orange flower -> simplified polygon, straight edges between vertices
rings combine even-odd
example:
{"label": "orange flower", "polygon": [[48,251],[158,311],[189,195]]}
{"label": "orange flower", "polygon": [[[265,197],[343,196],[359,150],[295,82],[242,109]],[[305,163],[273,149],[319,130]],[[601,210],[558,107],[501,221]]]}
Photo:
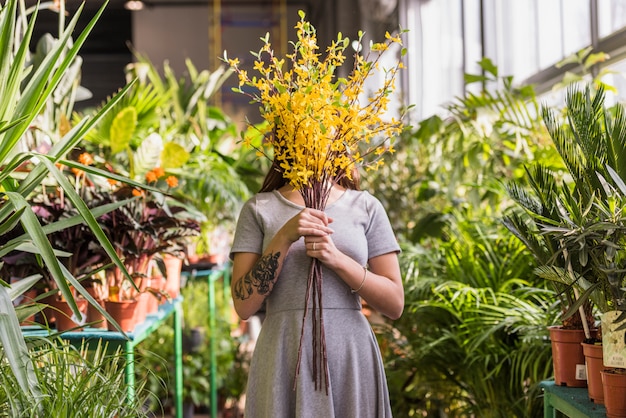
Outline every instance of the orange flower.
{"label": "orange flower", "polygon": [[160,178],[165,175],[165,172],[163,168],[161,167],[157,167],[152,170],[157,177],[158,178]]}
{"label": "orange flower", "polygon": [[152,171],[147,172],[145,177],[147,182],[150,183],[156,182],[158,179],[158,177],[154,170],[150,170]]}
{"label": "orange flower", "polygon": [[93,158],[89,153],[86,152],[79,155],[78,160],[81,164],[86,165],[91,165],[94,163],[94,159]]}
{"label": "orange flower", "polygon": [[178,179],[174,176],[168,176],[165,181],[169,187],[173,188],[177,186],[178,186]]}
{"label": "orange flower", "polygon": [[84,171],[77,168],[72,168],[71,170],[77,178],[85,173]]}
{"label": "orange flower", "polygon": [[133,189],[132,192],[133,196],[143,196],[144,194],[143,190],[135,189]]}
{"label": "orange flower", "polygon": [[118,184],[118,181],[114,179],[108,178],[107,181],[111,186],[114,186]]}

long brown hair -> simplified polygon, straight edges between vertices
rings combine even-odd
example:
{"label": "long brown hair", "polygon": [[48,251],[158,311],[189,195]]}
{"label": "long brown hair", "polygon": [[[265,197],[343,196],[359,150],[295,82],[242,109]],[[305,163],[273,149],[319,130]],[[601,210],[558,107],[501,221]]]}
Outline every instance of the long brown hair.
{"label": "long brown hair", "polygon": [[[259,192],[269,192],[278,189],[286,184],[287,182],[283,175],[284,171],[276,160],[273,160],[272,165],[267,173],[261,188]],[[360,174],[357,167],[353,165],[352,172],[352,180],[345,175],[345,172],[338,173],[334,180],[341,186],[347,189],[360,190]]]}

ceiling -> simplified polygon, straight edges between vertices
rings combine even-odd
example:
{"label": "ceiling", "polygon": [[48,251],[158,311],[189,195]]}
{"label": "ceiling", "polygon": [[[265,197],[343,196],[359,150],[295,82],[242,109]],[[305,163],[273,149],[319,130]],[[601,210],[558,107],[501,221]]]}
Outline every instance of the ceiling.
{"label": "ceiling", "polygon": [[[274,6],[281,4],[283,1],[285,5],[293,4],[306,5],[310,8],[314,8],[324,2],[324,0],[317,1],[313,0],[219,0],[143,0],[147,7],[155,6],[162,7],[170,6],[201,5],[208,5],[212,6],[215,4],[225,6],[265,5]],[[86,9],[97,9],[103,4],[105,0],[65,0],[67,10],[76,10],[84,1]],[[122,8],[126,0],[109,0],[108,8]],[[28,7],[36,4],[38,0],[24,0]]]}
{"label": "ceiling", "polygon": [[[108,0],[107,6],[81,49],[83,68],[82,84],[93,93],[93,98],[84,102],[85,106],[98,103],[125,83],[124,68],[133,58],[129,45],[129,40],[133,40],[133,33],[142,22],[152,17],[140,16],[141,12],[132,12],[124,8],[125,0]],[[180,8],[187,6],[221,6],[222,13],[228,9],[232,12],[233,8],[251,6],[257,10],[266,6],[275,10],[277,6],[285,6],[292,10],[304,10],[315,27],[321,44],[329,44],[341,30],[344,34],[356,33],[360,19],[359,6],[363,0],[143,0],[146,4],[146,8],[164,9],[170,7],[179,9],[173,11],[173,16],[180,16]],[[65,0],[65,6],[70,17],[83,3],[85,8],[76,26],[77,33],[81,31],[107,0]],[[58,34],[58,12],[44,9],[38,14],[33,39],[39,39],[44,33]],[[177,29],[173,26],[156,29],[155,38],[163,38],[162,43],[168,43],[170,39],[175,38],[181,28]],[[51,1],[41,0],[40,5],[48,9],[55,3]],[[37,5],[37,0],[24,0],[28,7]],[[163,16],[163,10],[159,10],[158,16]],[[178,32],[168,34],[172,30]]]}

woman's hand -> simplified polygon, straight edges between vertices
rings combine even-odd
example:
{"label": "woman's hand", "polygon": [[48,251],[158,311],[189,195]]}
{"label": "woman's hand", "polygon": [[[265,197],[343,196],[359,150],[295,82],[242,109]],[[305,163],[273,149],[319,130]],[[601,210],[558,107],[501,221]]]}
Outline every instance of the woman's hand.
{"label": "woman's hand", "polygon": [[330,235],[323,236],[305,236],[305,245],[308,256],[318,259],[327,267],[336,272],[353,291],[358,293],[374,309],[392,319],[396,319],[401,316],[404,305],[404,293],[397,253],[393,252],[368,259],[368,268],[366,269],[351,258],[337,249]]}
{"label": "woman's hand", "polygon": [[270,294],[283,266],[284,259],[291,245],[303,236],[307,236],[319,238],[328,238],[333,231],[327,226],[332,220],[322,211],[306,208],[301,211],[287,222],[272,239],[262,255],[251,253],[235,253],[233,261],[233,280],[230,285],[235,309],[240,317],[245,320],[258,311],[265,299]]}
{"label": "woman's hand", "polygon": [[339,251],[336,247],[330,235],[325,235],[321,236],[317,235],[306,235],[304,241],[307,255],[312,258],[316,258],[321,262],[331,268],[333,268],[332,262],[338,259],[337,255]]}
{"label": "woman's hand", "polygon": [[325,212],[309,208],[305,208],[292,218],[281,228],[280,233],[291,243],[295,242],[303,236],[318,237],[326,237],[333,233],[333,230],[328,226],[333,220],[327,216]]}

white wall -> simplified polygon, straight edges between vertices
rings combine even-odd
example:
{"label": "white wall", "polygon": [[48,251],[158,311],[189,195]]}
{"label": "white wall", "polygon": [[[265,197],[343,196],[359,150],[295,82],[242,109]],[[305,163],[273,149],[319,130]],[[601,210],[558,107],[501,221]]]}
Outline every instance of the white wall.
{"label": "white wall", "polygon": [[133,48],[148,57],[158,69],[162,67],[163,62],[167,60],[177,76],[185,73],[185,59],[189,58],[198,70],[209,69],[209,36],[208,31],[210,14],[208,5],[188,5],[186,6],[173,6],[148,8],[132,13]]}

